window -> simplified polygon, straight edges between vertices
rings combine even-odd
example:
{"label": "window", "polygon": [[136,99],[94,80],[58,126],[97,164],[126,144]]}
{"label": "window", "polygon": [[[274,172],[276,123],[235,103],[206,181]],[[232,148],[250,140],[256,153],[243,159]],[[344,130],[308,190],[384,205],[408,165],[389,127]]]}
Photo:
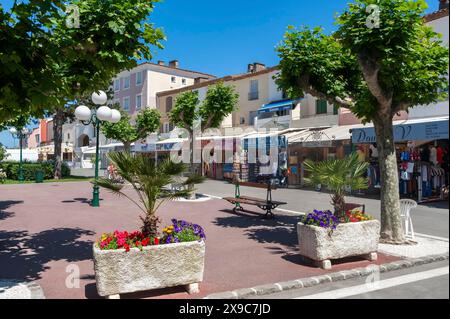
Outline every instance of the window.
{"label": "window", "polygon": [[176,83],[176,77],[172,76],[174,77],[171,77],[171,81],[172,83]]}
{"label": "window", "polygon": [[123,109],[128,111],[130,107],[130,97],[124,97],[123,100]]}
{"label": "window", "polygon": [[167,113],[171,112],[173,105],[173,98],[171,97],[167,97],[166,100],[166,113]]}
{"label": "window", "polygon": [[258,80],[251,80],[250,83],[250,87],[249,98],[250,102],[251,100],[255,100],[259,99],[259,87],[258,89],[259,84]]}
{"label": "window", "polygon": [[114,82],[114,91],[119,91],[120,89],[120,79],[115,79]]}
{"label": "window", "polygon": [[327,112],[327,101],[325,100],[316,100],[316,114],[326,114]]}
{"label": "window", "polygon": [[182,85],[186,85],[187,81],[186,83],[186,79],[182,79]]}
{"label": "window", "polygon": [[124,89],[129,89],[130,87],[130,77],[128,76],[129,77],[125,77],[124,80]]}
{"label": "window", "polygon": [[136,75],[136,85],[141,85],[143,81],[143,72],[141,71],[142,72],[137,72]]}
{"label": "window", "polygon": [[70,140],[70,133],[67,133],[67,140]]}
{"label": "window", "polygon": [[36,144],[39,145],[40,143],[40,134],[36,134],[35,136]]}
{"label": "window", "polygon": [[240,117],[240,125],[244,125],[245,123],[245,117]]}
{"label": "window", "polygon": [[136,110],[140,110],[142,106],[142,95],[140,94],[136,96]]}

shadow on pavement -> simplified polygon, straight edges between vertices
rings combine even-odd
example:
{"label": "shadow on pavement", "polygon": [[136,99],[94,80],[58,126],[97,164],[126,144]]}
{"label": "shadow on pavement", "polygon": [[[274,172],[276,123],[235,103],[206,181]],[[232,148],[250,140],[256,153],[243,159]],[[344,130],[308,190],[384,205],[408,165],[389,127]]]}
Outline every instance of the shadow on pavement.
{"label": "shadow on pavement", "polygon": [[41,273],[50,267],[45,265],[52,261],[64,260],[68,262],[74,262],[86,260],[92,258],[92,241],[87,241],[77,240],[82,236],[95,234],[91,231],[77,228],[55,228],[31,235],[24,231],[0,231],[0,278],[7,279],[34,280],[41,278]]}
{"label": "shadow on pavement", "polygon": [[[83,198],[75,198],[71,200],[64,200],[60,202],[65,203],[79,203],[86,204],[90,205],[92,200],[93,199]],[[100,199],[100,201],[103,201],[103,199]]]}
{"label": "shadow on pavement", "polygon": [[296,248],[298,239],[297,238],[296,226],[300,217],[295,216],[279,215],[275,215],[275,219],[262,219],[263,214],[258,214],[258,216],[250,216],[245,213],[236,213],[231,210],[220,210],[231,215],[228,217],[218,217],[213,223],[222,227],[244,228],[248,238],[261,243],[270,243],[284,246],[286,250],[281,249],[280,247],[268,248],[274,250],[274,253],[282,253]]}

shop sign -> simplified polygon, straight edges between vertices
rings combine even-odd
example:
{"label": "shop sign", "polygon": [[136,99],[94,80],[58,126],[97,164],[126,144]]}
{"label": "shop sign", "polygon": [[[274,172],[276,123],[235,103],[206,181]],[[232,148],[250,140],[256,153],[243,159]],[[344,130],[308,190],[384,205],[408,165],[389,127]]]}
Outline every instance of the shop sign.
{"label": "shop sign", "polygon": [[[423,123],[401,124],[394,126],[394,140],[399,142],[404,141],[431,140],[448,139],[449,135],[448,118],[447,120],[427,122]],[[372,126],[367,128],[355,129],[352,130],[352,142],[356,144],[371,143],[376,143],[376,135],[375,130]]]}
{"label": "shop sign", "polygon": [[333,146],[333,142],[331,140],[327,140],[325,141],[311,141],[303,142],[302,145],[303,147],[314,148],[328,147],[332,147]]}

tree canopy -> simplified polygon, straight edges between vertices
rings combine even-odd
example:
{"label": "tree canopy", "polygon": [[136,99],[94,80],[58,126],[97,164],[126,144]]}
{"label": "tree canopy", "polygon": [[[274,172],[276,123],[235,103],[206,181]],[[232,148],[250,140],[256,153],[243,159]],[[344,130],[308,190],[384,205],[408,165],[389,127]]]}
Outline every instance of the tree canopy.
{"label": "tree canopy", "polygon": [[3,71],[0,75],[0,122],[9,120],[12,115],[21,113],[40,118],[45,111],[50,111],[86,93],[108,85],[112,77],[120,71],[134,67],[139,59],[151,59],[150,46],[162,47],[160,41],[164,39],[162,31],[146,21],[157,0],[112,0],[108,1],[96,0],[72,0],[69,6],[76,7],[79,14],[79,24],[68,24],[66,11],[70,13],[68,2],[56,0],[44,0],[15,3],[9,13],[0,6],[0,67]]}
{"label": "tree canopy", "polygon": [[228,86],[221,82],[209,87],[204,101],[200,103],[197,91],[185,91],[176,98],[175,105],[169,115],[171,123],[191,131],[196,121],[201,121],[201,129],[203,131],[209,128],[218,128],[226,116],[227,116],[237,109],[238,95],[233,87]]}
{"label": "tree canopy", "polygon": [[119,122],[114,124],[112,123],[106,122],[102,124],[101,129],[104,135],[108,138],[123,142],[126,149],[128,152],[132,143],[145,138],[152,133],[156,132],[160,125],[160,115],[158,111],[154,109],[146,108],[138,113],[135,120],[132,121],[131,117],[127,112],[121,111],[122,118]]}
{"label": "tree canopy", "polygon": [[[281,72],[277,80],[279,86],[295,97],[302,96],[306,93],[325,99],[330,103],[349,108],[364,121],[370,121],[376,118],[381,106],[391,116],[416,105],[433,103],[445,97],[445,89],[449,86],[446,77],[448,70],[448,48],[442,46],[441,36],[430,27],[424,24],[423,15],[427,4],[422,0],[413,1],[395,0],[358,0],[348,5],[349,9],[337,18],[338,32],[327,36],[320,27],[312,28],[304,27],[298,28],[290,27],[277,51],[281,59],[280,66]],[[369,14],[366,10],[368,5],[377,5],[379,9],[379,27],[371,27],[367,25]]]}

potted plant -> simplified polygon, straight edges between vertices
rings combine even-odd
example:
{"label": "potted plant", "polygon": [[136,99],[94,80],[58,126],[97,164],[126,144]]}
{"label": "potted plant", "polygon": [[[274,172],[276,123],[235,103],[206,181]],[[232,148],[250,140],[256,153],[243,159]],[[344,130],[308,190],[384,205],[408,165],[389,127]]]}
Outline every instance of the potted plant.
{"label": "potted plant", "polygon": [[309,184],[315,185],[319,184],[324,185],[333,192],[331,196],[334,213],[328,210],[323,211],[315,210],[301,218],[297,226],[300,254],[313,260],[321,267],[325,269],[331,269],[331,260],[354,256],[363,256],[370,260],[376,260],[379,240],[380,223],[371,216],[360,211],[350,211],[345,209],[345,189],[349,187],[353,189],[367,189],[367,179],[363,177],[368,164],[358,160],[357,154],[353,154],[343,159],[335,159],[322,162],[316,164],[310,161],[305,161],[305,168],[310,174],[305,181]]}
{"label": "potted plant", "polygon": [[[160,220],[156,213],[159,207],[166,201],[190,195],[190,189],[170,190],[164,187],[172,183],[175,178],[187,170],[183,163],[176,163],[169,161],[160,162],[156,165],[153,160],[143,155],[133,155],[127,152],[112,152],[108,156],[118,173],[137,193],[137,199],[132,198],[129,194],[123,191],[126,186],[104,178],[98,180],[97,185],[108,189],[117,195],[126,197],[138,207],[143,214],[141,230],[133,232],[119,231],[103,235],[93,246],[95,276],[99,295],[111,298],[119,298],[120,294],[162,288],[185,285],[189,293],[198,293],[198,283],[203,280],[205,249],[205,235],[201,226],[184,221],[172,219],[172,225],[164,228],[161,235],[158,231]],[[201,182],[202,178],[198,176],[190,176],[184,181],[185,185]]]}

